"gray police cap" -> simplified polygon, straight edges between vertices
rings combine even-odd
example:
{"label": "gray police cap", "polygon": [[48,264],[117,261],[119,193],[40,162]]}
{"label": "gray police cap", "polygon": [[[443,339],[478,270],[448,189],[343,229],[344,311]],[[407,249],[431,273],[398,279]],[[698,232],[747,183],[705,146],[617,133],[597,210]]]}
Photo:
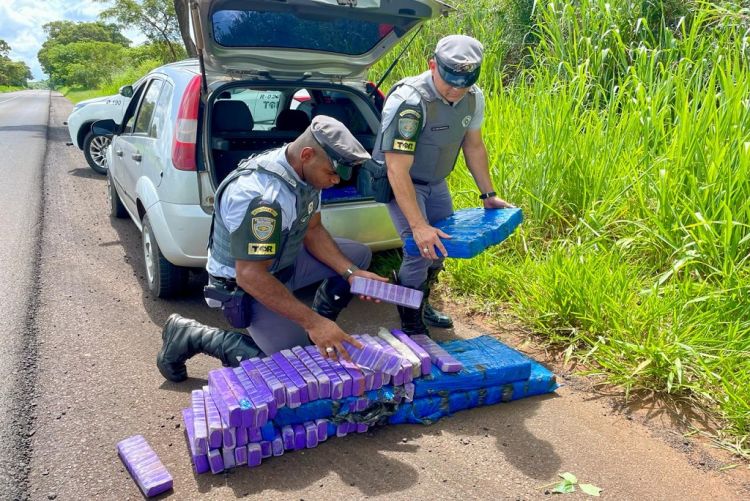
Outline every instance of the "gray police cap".
{"label": "gray police cap", "polygon": [[483,55],[483,45],[477,40],[467,35],[449,35],[438,41],[435,51],[435,57],[441,77],[449,83],[457,87],[467,87],[475,83],[479,76]]}
{"label": "gray police cap", "polygon": [[318,115],[311,120],[310,130],[313,136],[333,162],[337,172],[343,179],[348,180],[352,173],[352,167],[360,164],[369,159],[370,155],[351,133],[343,123],[331,117],[323,115]]}

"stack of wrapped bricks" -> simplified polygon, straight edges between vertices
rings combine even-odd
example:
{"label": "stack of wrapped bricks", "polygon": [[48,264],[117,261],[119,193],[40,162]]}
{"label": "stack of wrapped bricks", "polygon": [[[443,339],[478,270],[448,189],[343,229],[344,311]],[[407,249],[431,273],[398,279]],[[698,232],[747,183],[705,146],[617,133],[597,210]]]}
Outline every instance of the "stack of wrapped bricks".
{"label": "stack of wrapped bricks", "polygon": [[456,411],[554,391],[556,387],[554,375],[542,366],[487,335],[469,340],[459,340],[439,345],[427,336],[407,336],[402,331],[381,329],[377,336],[355,335],[364,348],[347,347],[353,362],[327,360],[312,346],[284,350],[269,357],[242,361],[239,367],[213,370],[208,374],[208,385],[192,392],[192,404],[183,413],[189,449],[196,472],[218,472],[242,465],[256,467],[265,459],[290,451],[315,447],[330,438],[365,432],[373,425],[405,423],[431,423]]}

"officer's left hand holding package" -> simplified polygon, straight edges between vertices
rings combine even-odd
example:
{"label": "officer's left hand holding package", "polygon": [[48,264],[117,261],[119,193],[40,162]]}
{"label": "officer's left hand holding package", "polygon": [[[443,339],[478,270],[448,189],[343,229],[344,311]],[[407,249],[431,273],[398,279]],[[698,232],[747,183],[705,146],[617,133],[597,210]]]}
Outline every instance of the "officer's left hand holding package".
{"label": "officer's left hand holding package", "polygon": [[[521,223],[523,219],[522,211],[518,208],[497,209],[469,208],[456,211],[452,216],[437,222],[433,226],[447,233],[451,238],[441,240],[450,258],[472,258],[492,246],[500,243],[508,237]],[[405,238],[404,247],[406,253],[413,256],[421,256],[420,250],[414,241],[412,236]],[[440,250],[436,246],[435,251],[441,256]]]}

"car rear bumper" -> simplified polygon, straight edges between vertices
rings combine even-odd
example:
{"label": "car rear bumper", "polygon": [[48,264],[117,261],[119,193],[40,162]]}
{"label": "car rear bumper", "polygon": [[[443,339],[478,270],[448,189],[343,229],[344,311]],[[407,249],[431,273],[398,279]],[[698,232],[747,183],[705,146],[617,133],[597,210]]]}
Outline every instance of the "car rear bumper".
{"label": "car rear bumper", "polygon": [[174,265],[188,267],[204,267],[207,259],[207,245],[211,222],[211,216],[206,214],[197,204],[177,204],[158,202],[148,209],[147,214],[151,223],[157,243],[165,258]]}
{"label": "car rear bumper", "polygon": [[[211,219],[198,205],[158,202],[148,209],[147,213],[158,244],[165,257],[175,265],[189,267],[204,267],[206,263],[208,236],[210,231]],[[364,243],[374,251],[397,248],[401,247],[402,243],[394,228],[385,205],[371,202],[358,203],[334,204],[325,206],[322,211],[323,224],[334,237],[346,238]]]}
{"label": "car rear bumper", "polygon": [[374,251],[397,248],[403,245],[393,225],[386,205],[369,201],[367,202],[333,204],[325,205],[321,213],[323,224],[334,237],[346,238],[364,243]]}

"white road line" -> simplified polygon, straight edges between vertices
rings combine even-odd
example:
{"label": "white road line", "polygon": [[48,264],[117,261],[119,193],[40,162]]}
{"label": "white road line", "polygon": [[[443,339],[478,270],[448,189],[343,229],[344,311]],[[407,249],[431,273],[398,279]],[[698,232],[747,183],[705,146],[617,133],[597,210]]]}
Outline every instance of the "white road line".
{"label": "white road line", "polygon": [[9,99],[2,101],[0,101],[0,104],[2,104],[17,98],[21,96],[16,96],[14,97],[13,97]]}

